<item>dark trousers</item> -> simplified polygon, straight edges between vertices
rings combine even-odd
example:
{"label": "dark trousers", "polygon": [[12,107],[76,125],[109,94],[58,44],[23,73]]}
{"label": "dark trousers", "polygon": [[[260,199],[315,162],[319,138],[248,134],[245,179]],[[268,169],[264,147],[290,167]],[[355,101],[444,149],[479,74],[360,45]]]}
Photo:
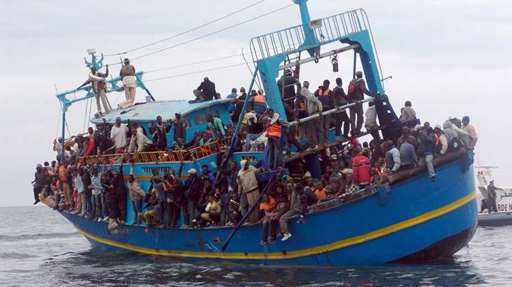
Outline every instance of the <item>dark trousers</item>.
{"label": "dark trousers", "polygon": [[281,160],[280,138],[270,137],[268,137],[268,160],[269,168],[273,169],[273,170],[280,166]]}
{"label": "dark trousers", "polygon": [[276,236],[277,222],[277,220],[273,220],[271,216],[267,215],[265,215],[262,222],[262,235],[261,240],[265,242],[275,240]]}
{"label": "dark trousers", "polygon": [[35,187],[33,188],[34,198],[35,202],[39,202],[40,201],[39,198],[39,194],[42,190],[41,188]]}
{"label": "dark trousers", "polygon": [[350,113],[351,129],[353,133],[360,133],[364,121],[363,114],[363,106],[362,104],[358,104],[350,108]]}
{"label": "dark trousers", "polygon": [[336,136],[340,136],[343,129],[343,136],[347,138],[349,137],[350,125],[350,120],[348,116],[346,111],[342,111],[340,112],[335,114],[335,129]]}

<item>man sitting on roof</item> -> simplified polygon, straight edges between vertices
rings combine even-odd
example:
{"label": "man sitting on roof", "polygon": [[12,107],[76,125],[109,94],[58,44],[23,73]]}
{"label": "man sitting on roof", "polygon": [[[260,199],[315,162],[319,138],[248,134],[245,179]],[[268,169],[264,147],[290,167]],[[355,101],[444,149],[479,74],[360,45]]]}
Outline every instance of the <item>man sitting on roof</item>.
{"label": "man sitting on roof", "polygon": [[216,98],[217,93],[216,91],[215,84],[211,81],[210,81],[208,77],[205,77],[202,83],[198,86],[197,90],[201,92],[203,96],[205,101],[210,101]]}

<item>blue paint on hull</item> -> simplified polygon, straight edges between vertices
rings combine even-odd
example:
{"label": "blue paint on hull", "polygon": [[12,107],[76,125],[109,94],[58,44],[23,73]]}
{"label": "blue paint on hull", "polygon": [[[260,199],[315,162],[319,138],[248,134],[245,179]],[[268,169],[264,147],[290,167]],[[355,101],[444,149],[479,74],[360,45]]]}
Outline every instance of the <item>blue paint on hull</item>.
{"label": "blue paint on hull", "polygon": [[[291,259],[286,255],[341,241],[352,240],[356,237],[380,230],[449,206],[463,198],[469,198],[474,192],[474,180],[473,167],[462,157],[437,169],[438,178],[436,182],[432,182],[427,175],[423,174],[393,185],[390,192],[383,190],[361,200],[306,216],[305,222],[301,224],[293,220],[289,223],[293,237],[285,243],[280,241],[264,247],[259,245],[261,225],[241,227],[224,254],[218,252],[232,227],[218,227],[202,229],[146,229],[142,226],[123,226],[127,235],[112,235],[107,233],[105,222],[100,223],[75,215],[63,213],[64,216],[83,232],[106,241],[102,243],[93,241],[93,247],[111,250],[119,250],[119,248],[111,246],[109,242],[119,243],[146,250],[156,250],[185,252],[179,256],[187,258],[187,252],[203,252],[207,255],[224,256],[216,260],[275,265],[333,265],[337,266],[379,264],[396,261],[421,251],[446,239],[465,232],[467,236],[457,237],[449,254],[453,254],[471,239],[473,232],[466,231],[474,229],[477,223],[477,207],[476,200],[472,198],[456,208],[424,221],[378,237],[325,252],[315,251]],[[280,258],[268,259],[252,256],[265,253],[281,254]],[[228,258],[233,253],[243,254],[247,252],[247,258]]]}

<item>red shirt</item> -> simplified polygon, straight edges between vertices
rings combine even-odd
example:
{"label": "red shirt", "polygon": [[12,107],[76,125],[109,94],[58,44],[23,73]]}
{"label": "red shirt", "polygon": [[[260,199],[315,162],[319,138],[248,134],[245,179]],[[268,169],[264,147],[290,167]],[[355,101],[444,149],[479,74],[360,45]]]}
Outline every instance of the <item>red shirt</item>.
{"label": "red shirt", "polygon": [[357,156],[353,157],[352,162],[353,176],[353,180],[355,184],[360,185],[366,185],[370,184],[371,178],[370,170],[371,168],[371,163],[369,159],[365,156],[362,154],[358,154]]}

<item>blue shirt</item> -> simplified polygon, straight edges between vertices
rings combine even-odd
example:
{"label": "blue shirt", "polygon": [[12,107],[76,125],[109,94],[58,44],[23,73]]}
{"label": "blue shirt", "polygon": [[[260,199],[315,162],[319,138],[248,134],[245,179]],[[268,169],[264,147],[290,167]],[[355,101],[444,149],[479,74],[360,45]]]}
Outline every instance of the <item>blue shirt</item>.
{"label": "blue shirt", "polygon": [[416,165],[418,161],[415,149],[413,145],[407,142],[404,142],[400,147],[400,157],[401,165]]}

